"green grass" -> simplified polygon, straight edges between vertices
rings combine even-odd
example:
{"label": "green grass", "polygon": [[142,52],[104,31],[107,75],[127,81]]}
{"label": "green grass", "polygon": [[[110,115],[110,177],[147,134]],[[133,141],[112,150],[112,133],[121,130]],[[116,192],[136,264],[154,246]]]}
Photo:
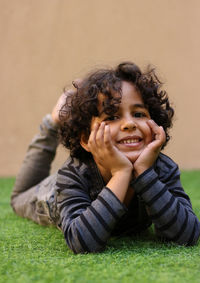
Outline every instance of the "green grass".
{"label": "green grass", "polygon": [[[19,217],[13,213],[9,204],[9,200],[12,187],[14,183],[14,178],[9,178],[5,179],[0,179],[0,282],[43,282],[131,282],[189,282],[193,283],[200,282],[200,242],[195,247],[183,247],[172,244],[159,242],[154,239],[152,231],[139,238],[133,238],[111,239],[105,252],[96,254],[74,255],[66,246],[62,233],[55,228],[51,227],[42,227],[28,220]],[[182,182],[186,192],[190,195],[195,213],[200,219],[200,171],[182,172]]]}

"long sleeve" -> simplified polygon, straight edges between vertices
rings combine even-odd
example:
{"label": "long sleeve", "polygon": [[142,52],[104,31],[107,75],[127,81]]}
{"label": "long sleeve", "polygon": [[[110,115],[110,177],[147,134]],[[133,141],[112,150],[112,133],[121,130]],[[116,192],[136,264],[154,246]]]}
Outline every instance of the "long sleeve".
{"label": "long sleeve", "polygon": [[79,163],[79,160],[74,167],[74,161],[72,158],[58,173],[56,186],[57,188],[57,204],[61,217],[61,226],[67,243],[74,253],[95,252],[103,250],[109,237],[117,222],[124,214],[127,210],[125,207],[108,188],[104,187],[93,202],[89,195],[90,183],[86,173],[84,175],[84,164]]}
{"label": "long sleeve", "polygon": [[180,180],[180,174],[177,165],[168,157],[162,154],[159,159],[158,164],[160,169],[151,168],[147,170],[135,180],[133,185],[136,192],[144,202],[151,219],[155,226],[156,233],[162,237],[183,245],[194,245],[198,240],[200,232],[200,223],[192,209],[191,203],[189,198],[182,188]]}

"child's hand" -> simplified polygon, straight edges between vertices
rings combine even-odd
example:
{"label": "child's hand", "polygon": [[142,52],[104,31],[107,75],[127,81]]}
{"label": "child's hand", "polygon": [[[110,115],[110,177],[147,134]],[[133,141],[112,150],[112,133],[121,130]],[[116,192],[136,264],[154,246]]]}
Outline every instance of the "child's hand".
{"label": "child's hand", "polygon": [[96,123],[95,123],[93,128],[92,128],[88,143],[89,150],[92,154],[96,163],[99,167],[104,169],[108,174],[108,172],[110,173],[110,177],[115,175],[117,173],[126,172],[126,173],[131,175],[132,174],[133,166],[126,156],[122,153],[113,145],[110,134],[110,129],[109,125],[105,125],[105,122],[100,123],[102,124]]}
{"label": "child's hand", "polygon": [[151,129],[152,133],[154,137],[154,141],[153,139],[151,143],[150,142],[147,146],[142,152],[137,159],[134,164],[134,172],[136,177],[143,173],[146,170],[151,167],[156,160],[164,143],[166,139],[165,131],[164,131],[163,127],[157,125],[153,120],[148,120],[147,123]]}

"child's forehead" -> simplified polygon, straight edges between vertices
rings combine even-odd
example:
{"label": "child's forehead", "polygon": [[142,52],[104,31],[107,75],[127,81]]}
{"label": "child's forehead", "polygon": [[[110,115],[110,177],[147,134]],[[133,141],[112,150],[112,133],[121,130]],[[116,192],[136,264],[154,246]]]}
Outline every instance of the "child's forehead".
{"label": "child's forehead", "polygon": [[109,100],[110,102],[116,99],[119,99],[121,105],[122,100],[125,101],[129,101],[129,102],[134,104],[136,102],[137,105],[139,101],[141,103],[139,104],[144,104],[144,101],[142,96],[139,90],[133,83],[125,81],[122,81],[122,86],[120,90],[118,91],[113,91],[109,92],[109,95],[101,92],[98,93],[98,102],[100,107],[104,102]]}
{"label": "child's forehead", "polygon": [[[100,92],[98,94],[98,102],[102,102],[106,100],[108,97],[108,95],[104,93]],[[116,94],[112,93],[109,95],[114,98],[115,97],[119,96],[119,93],[114,93]],[[120,95],[121,97],[121,94]]]}
{"label": "child's forehead", "polygon": [[116,99],[119,101],[119,105],[120,104],[122,97],[122,93],[120,92],[116,92],[110,93],[110,95],[100,92],[99,94],[98,92],[98,108],[103,106],[106,101],[107,104],[108,100],[111,104],[115,98]]}

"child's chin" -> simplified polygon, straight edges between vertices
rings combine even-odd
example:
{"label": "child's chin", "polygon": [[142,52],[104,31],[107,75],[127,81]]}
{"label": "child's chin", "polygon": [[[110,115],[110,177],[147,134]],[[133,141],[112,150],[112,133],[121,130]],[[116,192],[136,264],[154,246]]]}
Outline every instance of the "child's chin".
{"label": "child's chin", "polygon": [[138,153],[127,153],[126,156],[132,164],[134,164],[136,160],[137,160],[140,155],[140,153],[136,152]]}

